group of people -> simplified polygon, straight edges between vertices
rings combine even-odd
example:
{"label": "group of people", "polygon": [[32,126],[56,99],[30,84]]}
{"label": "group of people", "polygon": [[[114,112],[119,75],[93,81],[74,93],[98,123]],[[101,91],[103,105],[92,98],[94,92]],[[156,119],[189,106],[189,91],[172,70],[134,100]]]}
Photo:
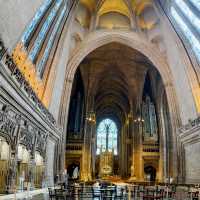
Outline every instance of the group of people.
{"label": "group of people", "polygon": [[[63,176],[62,180],[63,180],[62,182],[64,186],[64,188],[67,188],[69,179],[70,178],[73,180],[77,180],[79,177],[79,168],[77,167],[75,167],[73,171],[72,176],[69,176],[69,173],[68,173],[66,168],[64,172],[63,171]],[[59,175],[56,175],[54,179],[54,183],[57,184],[61,183],[60,182]]]}

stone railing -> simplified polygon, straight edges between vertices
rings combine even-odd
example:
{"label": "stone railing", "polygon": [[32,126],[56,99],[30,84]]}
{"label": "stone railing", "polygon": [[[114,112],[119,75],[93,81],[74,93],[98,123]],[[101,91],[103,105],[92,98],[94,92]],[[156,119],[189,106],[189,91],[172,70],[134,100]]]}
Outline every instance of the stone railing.
{"label": "stone railing", "polygon": [[151,153],[155,152],[159,152],[160,151],[159,148],[159,144],[143,144],[143,152],[153,152]]}
{"label": "stone railing", "polygon": [[66,151],[82,151],[82,144],[67,144],[66,147]]}
{"label": "stone railing", "polygon": [[34,91],[31,87],[29,83],[25,79],[23,75],[20,71],[17,66],[14,62],[12,56],[9,55],[1,39],[0,40],[0,62],[2,62],[5,67],[9,70],[10,74],[11,77],[16,81],[20,88],[26,95],[29,99],[34,105],[34,107],[38,109],[45,117],[48,120],[53,124],[54,124],[55,126],[56,122],[53,116],[43,104],[39,99]]}

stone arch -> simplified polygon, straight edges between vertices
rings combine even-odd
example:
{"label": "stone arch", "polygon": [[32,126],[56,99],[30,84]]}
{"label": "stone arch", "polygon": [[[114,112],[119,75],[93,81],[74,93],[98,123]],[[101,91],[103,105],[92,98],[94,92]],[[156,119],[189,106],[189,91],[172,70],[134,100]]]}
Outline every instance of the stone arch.
{"label": "stone arch", "polygon": [[[96,49],[107,44],[114,42],[127,46],[138,51],[148,58],[157,69],[161,75],[166,92],[167,96],[167,100],[170,106],[169,111],[170,109],[170,116],[172,124],[173,130],[173,139],[175,147],[174,150],[174,177],[177,177],[177,152],[176,143],[177,131],[181,124],[181,120],[177,98],[171,71],[166,59],[164,55],[160,53],[156,45],[150,43],[144,38],[138,37],[137,33],[114,30],[115,31],[103,31],[93,32],[88,35],[85,39],[74,51],[69,61],[66,69],[66,73],[64,87],[62,95],[61,104],[59,114],[59,123],[64,126],[64,134],[67,127],[66,123],[68,116],[68,110],[70,101],[70,97],[73,81],[74,76],[77,69],[82,60],[90,53]],[[63,136],[64,140],[65,145],[65,136]]]}
{"label": "stone arch", "polygon": [[175,117],[179,126],[181,121],[180,119],[178,103],[177,102],[175,89],[172,77],[172,74],[165,58],[159,51],[156,46],[146,41],[147,40],[142,41],[136,33],[125,32],[119,31],[99,31],[89,34],[88,36],[75,50],[72,55],[68,63],[66,70],[65,82],[64,87],[60,112],[60,122],[62,122],[64,116],[63,110],[65,113],[66,104],[68,104],[66,100],[69,100],[71,88],[74,76],[77,69],[82,60],[90,53],[96,49],[107,44],[114,42],[127,46],[138,51],[148,58],[158,70],[161,76],[166,90],[168,102],[173,102],[173,105],[170,107],[175,115],[173,118]]}

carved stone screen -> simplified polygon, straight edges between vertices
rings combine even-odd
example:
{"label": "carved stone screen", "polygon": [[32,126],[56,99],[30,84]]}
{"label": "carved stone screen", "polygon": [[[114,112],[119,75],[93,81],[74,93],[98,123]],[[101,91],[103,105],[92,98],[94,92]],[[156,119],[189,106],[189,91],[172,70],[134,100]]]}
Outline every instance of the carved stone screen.
{"label": "carved stone screen", "polygon": [[186,176],[186,182],[189,183],[198,183],[200,174],[200,156],[195,152],[200,152],[200,142],[192,144],[185,145],[185,158],[186,164],[185,168]]}

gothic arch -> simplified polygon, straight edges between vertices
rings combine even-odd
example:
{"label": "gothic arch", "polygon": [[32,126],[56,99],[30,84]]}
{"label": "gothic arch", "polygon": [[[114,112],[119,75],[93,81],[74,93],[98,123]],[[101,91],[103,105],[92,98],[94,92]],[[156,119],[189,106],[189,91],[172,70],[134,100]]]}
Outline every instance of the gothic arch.
{"label": "gothic arch", "polygon": [[[82,43],[80,43],[74,51],[69,61],[66,69],[66,73],[64,87],[62,95],[61,104],[59,114],[59,123],[64,126],[64,134],[67,127],[66,123],[68,116],[68,112],[70,100],[70,97],[73,81],[74,76],[77,69],[82,60],[90,53],[96,49],[107,44],[114,42],[127,46],[140,52],[150,60],[157,69],[161,75],[166,92],[167,96],[167,100],[170,106],[169,111],[170,109],[170,116],[172,124],[173,130],[173,139],[175,147],[174,150],[174,177],[177,177],[177,165],[176,161],[177,154],[176,143],[177,131],[181,124],[181,120],[180,115],[175,89],[172,77],[173,77],[168,64],[165,57],[161,54],[156,46],[148,42],[145,38],[141,39],[136,33],[130,32],[126,32],[115,30],[117,31],[102,31],[94,32],[90,34],[84,39]],[[65,136],[63,136],[63,137],[65,141]]]}
{"label": "gothic arch", "polygon": [[64,113],[61,112],[60,113],[60,122],[63,122],[63,117],[66,115],[63,115],[66,112],[64,110],[68,110],[66,106],[70,98],[69,97],[71,92],[71,88],[74,76],[77,69],[82,60],[90,53],[96,49],[109,43],[114,42],[119,43],[139,51],[149,59],[157,69],[160,73],[166,90],[167,96],[170,105],[172,101],[174,106],[171,106],[171,110],[175,115],[175,119],[177,120],[175,124],[179,126],[180,124],[180,118],[178,105],[177,103],[176,94],[173,81],[171,72],[168,64],[165,58],[153,44],[151,44],[144,39],[145,41],[144,43],[136,34],[127,32],[117,31],[100,31],[89,34],[88,36],[75,50],[72,55],[68,63],[66,70],[65,83],[63,92],[61,108],[60,111],[63,111]]}

